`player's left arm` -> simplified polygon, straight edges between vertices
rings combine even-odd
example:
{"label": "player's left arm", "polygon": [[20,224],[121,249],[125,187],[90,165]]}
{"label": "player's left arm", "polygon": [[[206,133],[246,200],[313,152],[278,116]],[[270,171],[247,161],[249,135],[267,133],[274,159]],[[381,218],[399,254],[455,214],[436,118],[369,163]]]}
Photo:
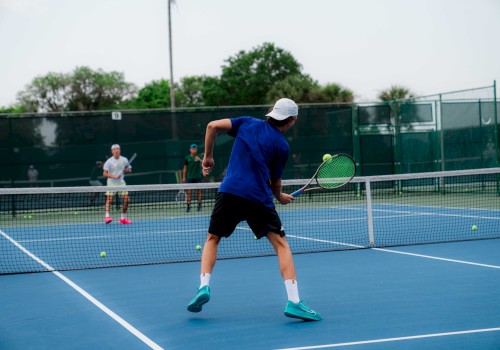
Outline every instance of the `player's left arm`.
{"label": "player's left arm", "polygon": [[292,195],[286,194],[282,192],[282,181],[281,177],[289,155],[289,150],[287,149],[285,150],[281,150],[276,158],[272,163],[270,170],[271,179],[270,183],[272,192],[273,194],[280,204],[284,205],[288,204],[295,199]]}
{"label": "player's left arm", "polygon": [[271,180],[271,184],[270,182],[272,192],[273,194],[280,204],[285,205],[289,204],[289,203],[295,199],[294,197],[288,194],[282,192],[282,181],[281,179],[277,179],[275,180]]}
{"label": "player's left arm", "polygon": [[232,124],[230,119],[221,119],[219,120],[213,121],[208,124],[205,137],[205,152],[203,162],[202,164],[203,168],[203,175],[207,176],[211,168],[213,168],[214,164],[213,154],[215,142],[218,134],[222,132],[229,132],[232,128]]}

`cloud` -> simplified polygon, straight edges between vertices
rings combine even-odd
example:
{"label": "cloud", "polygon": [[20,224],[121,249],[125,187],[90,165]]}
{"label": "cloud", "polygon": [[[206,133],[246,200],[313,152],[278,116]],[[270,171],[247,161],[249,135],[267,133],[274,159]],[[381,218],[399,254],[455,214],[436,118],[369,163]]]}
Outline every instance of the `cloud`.
{"label": "cloud", "polygon": [[0,10],[3,9],[11,10],[11,11],[23,14],[43,14],[48,12],[49,3],[54,1],[52,0],[0,0]]}

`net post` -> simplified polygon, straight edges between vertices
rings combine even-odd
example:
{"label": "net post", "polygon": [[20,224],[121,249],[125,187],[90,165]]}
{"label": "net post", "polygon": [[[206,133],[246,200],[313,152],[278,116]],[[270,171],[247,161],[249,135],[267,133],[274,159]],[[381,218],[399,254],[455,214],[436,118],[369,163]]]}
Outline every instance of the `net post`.
{"label": "net post", "polygon": [[359,121],[359,110],[357,105],[353,104],[352,109],[352,130],[353,152],[353,158],[356,164],[356,176],[361,176],[361,169],[360,165],[361,161],[360,140]]}
{"label": "net post", "polygon": [[[445,171],[446,166],[445,165],[444,144],[444,132],[443,128],[442,107],[442,96],[440,93],[439,98],[439,111],[438,115],[439,121],[439,137],[440,149],[441,167],[440,171]],[[440,189],[444,195],[444,192],[445,180],[442,176],[439,180],[439,185]]]}
{"label": "net post", "polygon": [[370,181],[368,178],[365,182],[366,195],[367,199],[367,211],[368,231],[368,235],[371,248],[375,246],[374,238],[373,217],[372,207],[371,186]]}
{"label": "net post", "polygon": [[[494,131],[495,149],[497,154],[496,159],[496,166],[500,168],[500,149],[499,151],[500,144],[499,125],[498,114],[497,97],[496,80],[494,80],[493,85],[493,94],[494,116]],[[500,196],[500,176],[498,173],[496,177],[497,179],[497,195]]]}
{"label": "net post", "polygon": [[497,103],[497,97],[496,80],[494,80],[493,85],[493,89],[494,95],[493,93],[494,111],[494,123],[495,121],[494,131],[495,147],[497,155],[496,160],[496,164],[498,168],[500,165],[500,157],[499,146],[500,142],[499,137],[500,137],[499,132],[498,110]]}

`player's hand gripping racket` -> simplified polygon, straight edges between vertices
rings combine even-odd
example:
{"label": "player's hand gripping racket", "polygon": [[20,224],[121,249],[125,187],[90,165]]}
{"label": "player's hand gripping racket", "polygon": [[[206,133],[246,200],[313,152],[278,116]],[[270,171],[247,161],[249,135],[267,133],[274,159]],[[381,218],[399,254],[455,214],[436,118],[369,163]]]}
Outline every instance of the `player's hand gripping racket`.
{"label": "player's hand gripping racket", "polygon": [[126,169],[130,167],[132,163],[136,158],[137,157],[137,153],[134,153],[131,157],[126,165],[122,170],[120,174],[120,176],[124,173],[124,169]]}
{"label": "player's hand gripping racket", "polygon": [[[356,170],[356,164],[350,156],[343,154],[338,154],[323,162],[318,168],[314,175],[305,186],[292,193],[290,196],[297,197],[305,192],[318,189],[334,189],[343,186],[351,181],[355,174]],[[318,186],[316,187],[307,188],[313,181],[315,179]]]}

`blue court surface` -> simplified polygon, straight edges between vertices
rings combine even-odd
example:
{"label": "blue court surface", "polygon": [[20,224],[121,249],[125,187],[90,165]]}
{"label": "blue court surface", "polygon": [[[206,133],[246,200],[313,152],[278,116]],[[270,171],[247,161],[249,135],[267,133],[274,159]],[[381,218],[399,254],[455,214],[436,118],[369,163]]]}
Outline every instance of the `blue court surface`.
{"label": "blue court surface", "polygon": [[[0,349],[320,349],[327,348],[368,349],[500,349],[500,239],[486,239],[451,243],[425,244],[295,255],[300,296],[325,317],[321,322],[307,322],[286,318],[283,314],[287,296],[275,256],[222,260],[218,261],[211,281],[212,299],[198,315],[186,311],[187,302],[195,295],[199,279],[199,262],[190,262],[58,272],[0,275]],[[500,230],[500,210],[467,210],[467,215],[458,209],[376,205],[374,209],[374,230],[380,243],[389,246],[397,239],[405,244],[426,242],[425,232],[442,231],[444,241],[461,227],[474,224],[494,235]],[[297,216],[283,212],[290,244],[304,239],[322,245],[366,246],[366,213],[362,207],[347,206],[338,210],[352,213],[347,218],[344,214],[313,223],[296,220]],[[36,251],[40,244],[29,228],[3,228],[0,246],[6,257],[22,256],[26,264],[58,266],[42,250]],[[81,236],[70,237],[69,244],[75,240],[106,240],[106,232],[100,232],[103,226],[94,226],[81,227]],[[254,242],[248,227],[242,226],[227,242],[231,244]],[[328,221],[342,234],[338,240],[321,236]],[[61,243],[56,233],[67,228],[53,226],[53,237],[45,238],[44,244]],[[206,233],[200,230],[187,246],[191,247]],[[308,225],[307,234],[301,234],[301,226]],[[315,237],[314,224],[322,227]],[[158,233],[166,225],[158,221]],[[72,254],[67,262],[81,258]],[[126,229],[132,233],[138,222]],[[129,237],[127,231],[122,231],[124,241]],[[182,232],[169,232],[170,237]]]}

